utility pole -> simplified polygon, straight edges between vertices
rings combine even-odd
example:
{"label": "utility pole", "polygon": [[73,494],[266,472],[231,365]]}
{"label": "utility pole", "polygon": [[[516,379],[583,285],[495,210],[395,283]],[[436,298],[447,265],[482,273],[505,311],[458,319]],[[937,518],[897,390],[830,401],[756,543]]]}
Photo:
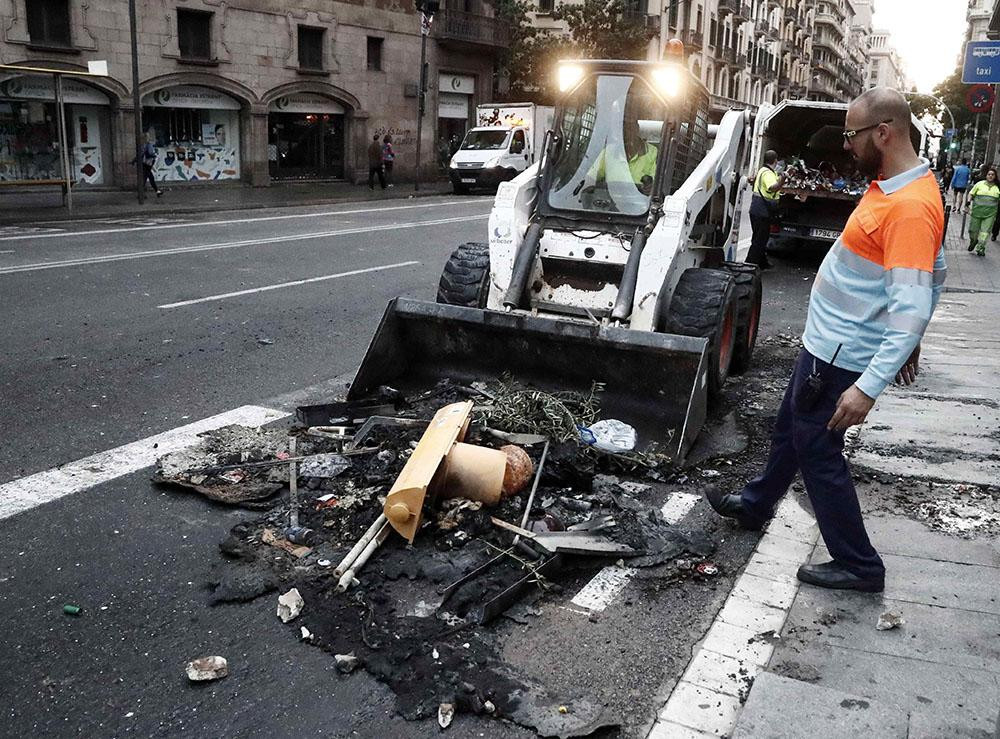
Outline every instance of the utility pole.
{"label": "utility pole", "polygon": [[132,66],[132,94],[134,113],[134,124],[135,138],[134,145],[136,186],[138,201],[141,205],[145,201],[143,167],[142,160],[143,146],[142,117],[139,82],[138,46],[137,33],[136,6],[135,0],[129,0],[129,13]]}
{"label": "utility pole", "polygon": [[425,95],[427,87],[427,78],[426,45],[431,28],[434,13],[438,11],[440,5],[439,0],[414,0],[420,16],[421,46],[419,80],[417,100],[418,109],[417,115],[415,173],[414,188],[415,192],[419,190],[420,176],[422,128],[422,122],[425,111]]}
{"label": "utility pole", "polygon": [[68,211],[72,211],[73,204],[72,199],[72,176],[70,168],[68,145],[68,139],[66,125],[62,78],[61,74],[55,73],[54,78],[54,90],[57,112],[58,133],[61,165],[66,195],[65,203]]}

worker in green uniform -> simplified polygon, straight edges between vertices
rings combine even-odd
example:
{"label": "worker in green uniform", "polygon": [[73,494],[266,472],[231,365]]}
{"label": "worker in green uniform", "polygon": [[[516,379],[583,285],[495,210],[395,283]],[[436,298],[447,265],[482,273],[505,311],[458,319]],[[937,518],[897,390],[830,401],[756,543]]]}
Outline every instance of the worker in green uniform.
{"label": "worker in green uniform", "polygon": [[752,181],[753,191],[749,213],[752,231],[751,245],[746,259],[748,263],[756,265],[763,269],[770,267],[766,252],[766,248],[770,238],[771,226],[777,217],[780,190],[786,181],[784,175],[779,175],[774,171],[778,160],[777,152],[768,149],[764,155],[764,166],[761,167]]}
{"label": "worker in green uniform", "polygon": [[986,178],[977,182],[968,193],[967,202],[971,202],[971,212],[969,236],[970,240],[968,251],[975,251],[978,256],[985,256],[986,244],[990,237],[1000,202],[1000,186],[997,181],[997,170],[993,167],[989,167],[986,174]]}
{"label": "worker in green uniform", "polygon": [[651,191],[653,179],[655,174],[658,148],[648,142],[642,137],[638,121],[625,119],[623,127],[623,141],[626,161],[622,162],[619,158],[612,155],[610,166],[607,161],[609,147],[602,151],[590,173],[591,177],[598,183],[610,181],[632,181],[643,194],[648,195]]}

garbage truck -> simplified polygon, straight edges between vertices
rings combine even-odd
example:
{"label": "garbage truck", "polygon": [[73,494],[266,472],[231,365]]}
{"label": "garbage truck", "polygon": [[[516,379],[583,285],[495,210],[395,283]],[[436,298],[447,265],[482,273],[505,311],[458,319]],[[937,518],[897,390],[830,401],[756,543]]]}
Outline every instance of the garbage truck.
{"label": "garbage truck", "polygon": [[709,125],[709,93],[682,63],[608,60],[562,61],[558,68],[560,93],[551,129],[544,135],[541,160],[498,188],[488,223],[488,242],[460,244],[445,264],[435,302],[399,297],[389,303],[351,386],[348,399],[362,399],[386,383],[404,392],[420,391],[447,377],[461,384],[507,377],[540,390],[589,390],[601,382],[601,414],[634,427],[639,448],[652,443],[678,461],[684,457],[705,421],[708,402],[720,396],[726,377],[745,371],[751,362],[761,310],[761,283],[757,268],[744,262],[751,236],[741,228],[749,191],[746,174],[750,148],[750,120],[746,111],[729,110],[718,125]]}
{"label": "garbage truck", "polygon": [[[755,119],[750,173],[752,177],[763,164],[764,153],[772,148],[779,156],[778,170],[788,178],[779,201],[779,215],[771,229],[774,239],[797,243],[803,241],[832,244],[840,235],[850,215],[868,186],[869,180],[857,171],[851,154],[843,149],[843,129],[848,104],[843,103],[801,100],[787,100],[774,105],[761,105]],[[917,151],[921,151],[926,139],[926,129],[915,117],[911,117],[911,137]]]}
{"label": "garbage truck", "polygon": [[505,104],[485,104],[477,106],[477,125],[469,130],[449,162],[449,175],[455,194],[464,194],[473,189],[487,188],[494,189],[502,182],[512,179],[533,164],[541,154],[545,133],[551,125],[554,109],[549,106],[540,106],[533,103],[509,103]]}

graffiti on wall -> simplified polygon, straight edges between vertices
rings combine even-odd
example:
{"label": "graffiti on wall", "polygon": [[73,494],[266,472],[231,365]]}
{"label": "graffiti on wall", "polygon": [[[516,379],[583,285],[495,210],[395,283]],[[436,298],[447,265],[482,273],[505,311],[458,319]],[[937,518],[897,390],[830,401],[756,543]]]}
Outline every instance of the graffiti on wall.
{"label": "graffiti on wall", "polygon": [[393,144],[397,147],[415,145],[416,141],[415,132],[411,129],[407,129],[382,126],[375,129],[372,135],[376,135],[381,139],[388,135],[392,137]]}

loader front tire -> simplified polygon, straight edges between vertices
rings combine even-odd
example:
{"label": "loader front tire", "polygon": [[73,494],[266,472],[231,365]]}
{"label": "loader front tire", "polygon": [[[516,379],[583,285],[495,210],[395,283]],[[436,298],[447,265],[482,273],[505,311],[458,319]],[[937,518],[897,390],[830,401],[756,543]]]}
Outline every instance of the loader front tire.
{"label": "loader front tire", "polygon": [[762,286],[759,268],[752,264],[735,262],[726,262],[724,266],[733,276],[735,281],[735,295],[737,316],[736,325],[736,338],[730,370],[730,374],[742,374],[749,369],[757,337],[762,304]]}
{"label": "loader front tire", "polygon": [[451,255],[445,265],[439,284],[436,302],[446,304],[466,307],[485,308],[488,295],[490,264],[488,243],[467,243],[459,246]]}
{"label": "loader front tire", "polygon": [[735,284],[733,277],[728,271],[703,268],[688,268],[681,276],[672,296],[664,327],[666,332],[708,339],[707,369],[708,391],[709,400],[713,402],[719,399],[722,387],[729,373],[736,339],[736,317]]}

